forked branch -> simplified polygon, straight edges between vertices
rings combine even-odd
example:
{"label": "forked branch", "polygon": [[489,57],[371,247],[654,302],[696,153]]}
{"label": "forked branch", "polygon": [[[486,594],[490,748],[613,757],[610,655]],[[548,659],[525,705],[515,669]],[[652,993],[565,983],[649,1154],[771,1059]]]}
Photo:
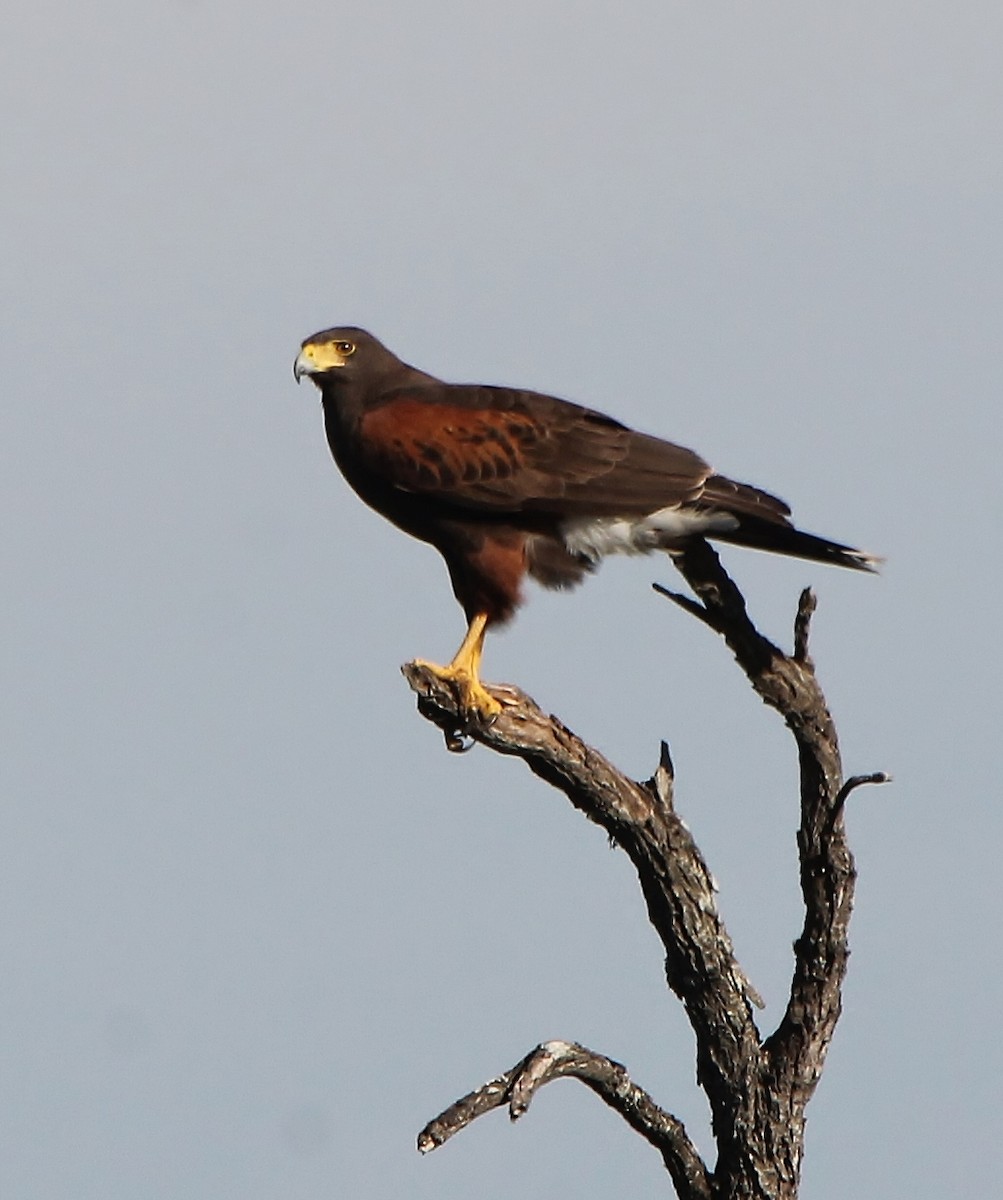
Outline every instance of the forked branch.
{"label": "forked branch", "polygon": [[709,545],[699,542],[673,559],[697,599],[656,588],[724,638],[757,694],[782,715],[796,741],[801,769],[799,847],[805,923],[797,942],[790,998],[780,1026],[764,1042],[753,1019],[753,1005],[762,1004],[741,968],[718,910],[712,877],[688,829],[673,809],[671,761],[664,745],[658,770],[646,784],[631,780],[523,693],[509,687],[496,692],[504,710],[489,724],[468,724],[450,684],[416,663],[403,668],[423,714],[442,729],[451,749],[470,739],[503,754],[521,757],[533,772],[558,788],[628,854],[636,869],[652,923],[664,946],[667,982],[683,1003],[695,1035],[699,1081],[709,1099],[719,1155],[713,1173],[707,1171],[680,1124],[631,1082],[620,1065],[570,1042],[545,1043],[514,1068],[456,1103],[422,1131],[420,1148],[432,1149],[483,1112],[508,1103],[513,1116],[521,1115],[537,1086],[566,1073],[582,1079],[661,1151],[680,1196],[794,1198],[797,1194],[803,1143],[804,1109],[817,1084],[840,1009],[855,872],[842,821],[846,796],[859,783],[884,781],[884,775],[860,776],[843,783],[836,732],[807,651],[814,598],[809,590],[801,594],[790,657],[758,633],[748,616],[743,598]]}

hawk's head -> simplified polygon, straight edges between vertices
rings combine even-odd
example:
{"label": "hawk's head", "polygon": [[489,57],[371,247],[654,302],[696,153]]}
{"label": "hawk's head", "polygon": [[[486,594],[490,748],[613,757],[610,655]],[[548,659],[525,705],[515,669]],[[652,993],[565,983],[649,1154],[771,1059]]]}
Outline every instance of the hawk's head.
{"label": "hawk's head", "polygon": [[371,379],[400,366],[399,360],[374,337],[358,327],[346,326],[328,329],[312,335],[304,341],[293,366],[294,377],[298,383],[303,376],[309,376],[319,388],[324,379],[357,377],[362,376]]}

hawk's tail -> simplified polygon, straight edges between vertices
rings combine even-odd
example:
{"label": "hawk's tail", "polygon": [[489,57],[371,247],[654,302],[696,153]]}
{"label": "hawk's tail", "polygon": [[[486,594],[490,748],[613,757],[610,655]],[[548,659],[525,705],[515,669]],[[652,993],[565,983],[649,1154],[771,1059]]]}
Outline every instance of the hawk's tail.
{"label": "hawk's tail", "polygon": [[751,548],[862,571],[875,572],[881,562],[881,558],[849,546],[802,531],[788,524],[742,514],[735,529],[710,534],[712,539]]}

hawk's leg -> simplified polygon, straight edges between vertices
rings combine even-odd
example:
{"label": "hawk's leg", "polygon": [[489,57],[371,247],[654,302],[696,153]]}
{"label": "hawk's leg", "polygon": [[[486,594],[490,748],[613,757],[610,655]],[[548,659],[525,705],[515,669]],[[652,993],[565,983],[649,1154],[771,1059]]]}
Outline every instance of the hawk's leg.
{"label": "hawk's leg", "polygon": [[487,613],[477,613],[471,620],[462,643],[448,666],[441,666],[422,660],[416,660],[418,665],[428,670],[440,679],[452,683],[459,693],[461,704],[466,711],[475,713],[482,720],[490,720],[502,710],[502,704],[486,690],[479,678],[479,667],[488,620]]}

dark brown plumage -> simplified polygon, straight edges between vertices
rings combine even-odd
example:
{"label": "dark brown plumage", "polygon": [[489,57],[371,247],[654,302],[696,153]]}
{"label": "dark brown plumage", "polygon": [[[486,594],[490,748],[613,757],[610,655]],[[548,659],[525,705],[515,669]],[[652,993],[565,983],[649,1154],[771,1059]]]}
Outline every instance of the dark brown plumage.
{"label": "dark brown plumage", "polygon": [[873,569],[874,559],[858,550],[795,529],[786,503],[757,488],[719,476],[693,451],[632,430],[603,414],[551,396],[509,388],[445,383],[400,361],[370,334],[353,327],[338,327],[306,338],[293,368],[296,379],[308,374],[321,391],[328,444],[346,479],[364,501],[409,534],[435,546],[445,558],[455,593],[468,618],[468,635],[450,666],[439,670],[464,686],[468,706],[488,716],[499,706],[479,682],[477,671],[486,628],[511,618],[521,599],[521,582],[527,573],[547,587],[569,587],[581,581],[606,554],[678,549],[697,536],[863,570]]}

